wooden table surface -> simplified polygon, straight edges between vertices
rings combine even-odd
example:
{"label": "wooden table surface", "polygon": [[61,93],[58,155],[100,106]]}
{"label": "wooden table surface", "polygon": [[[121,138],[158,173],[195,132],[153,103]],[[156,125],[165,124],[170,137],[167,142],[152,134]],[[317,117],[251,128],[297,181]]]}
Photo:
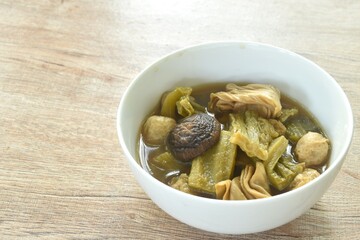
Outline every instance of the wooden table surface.
{"label": "wooden table surface", "polygon": [[[360,1],[356,0],[302,0],[204,1],[139,0],[103,1],[26,1],[1,0],[0,5],[0,239],[284,239],[301,238],[340,239],[360,239],[360,128],[358,124],[360,113]],[[279,228],[253,235],[219,235],[195,229],[173,219],[156,206],[141,189],[133,177],[118,142],[115,123],[118,104],[127,86],[142,69],[163,55],[182,47],[205,42],[220,40],[240,40],[264,42],[294,51],[316,62],[333,76],[345,91],[352,105],[355,122],[354,138],[347,159],[332,186],[315,206],[301,217]]]}

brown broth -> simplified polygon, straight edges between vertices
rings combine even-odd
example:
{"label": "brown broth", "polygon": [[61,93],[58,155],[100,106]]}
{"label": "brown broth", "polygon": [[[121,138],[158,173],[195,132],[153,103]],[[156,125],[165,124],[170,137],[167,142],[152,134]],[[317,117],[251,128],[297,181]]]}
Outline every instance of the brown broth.
{"label": "brown broth", "polygon": [[[174,171],[168,173],[161,169],[155,167],[151,165],[151,160],[156,154],[166,151],[166,145],[157,147],[147,146],[143,141],[140,128],[138,140],[138,159],[142,167],[158,180],[166,184],[169,184],[169,182],[173,177],[178,176],[182,173],[190,174],[191,163],[183,163],[179,161],[179,163],[182,167],[182,170]],[[309,122],[315,126],[315,127],[312,131],[320,133],[326,137],[326,135],[323,131],[319,123],[310,112],[305,109],[301,104],[282,93],[281,94],[281,103],[284,108],[297,108],[299,112],[296,117],[300,121]],[[206,107],[210,99],[210,93],[221,91],[225,91],[225,83],[216,83],[214,84],[206,84],[193,87],[193,90],[191,96],[195,98],[196,102]],[[286,154],[291,156],[294,162],[297,162],[293,150],[295,146],[290,140],[289,143]],[[320,174],[326,170],[328,162],[323,165],[315,167],[315,168]],[[149,116],[154,115],[158,115],[160,111],[160,99],[158,104]],[[236,164],[234,172],[234,176],[239,176],[242,167]],[[282,193],[273,188],[271,193],[274,195]],[[222,129],[227,130],[228,126],[226,124],[222,124]],[[217,118],[221,118],[223,116],[214,116]],[[213,113],[207,112],[209,114],[213,116]],[[179,116],[176,120],[181,120]],[[245,85],[245,82],[240,84]],[[242,152],[241,150],[237,152]]]}

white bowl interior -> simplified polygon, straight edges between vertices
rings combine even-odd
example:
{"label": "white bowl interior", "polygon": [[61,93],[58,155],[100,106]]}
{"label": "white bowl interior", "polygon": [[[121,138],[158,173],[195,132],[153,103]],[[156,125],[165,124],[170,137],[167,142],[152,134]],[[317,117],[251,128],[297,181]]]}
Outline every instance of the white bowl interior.
{"label": "white bowl interior", "polygon": [[[133,81],[125,93],[120,103],[117,124],[120,142],[132,168],[139,182],[150,197],[164,210],[176,218],[193,226],[210,231],[229,233],[245,233],[265,230],[282,224],[297,217],[313,205],[321,196],[332,182],[340,168],[351,141],[353,128],[353,120],[351,108],[345,94],[333,78],[319,67],[310,61],[298,55],[285,50],[266,45],[255,43],[233,42],[226,42],[201,45],[177,51],[163,58],[146,69]],[[199,202],[199,208],[215,204],[214,208],[226,208],[225,213],[233,212],[229,207],[252,204],[251,202],[256,202],[257,208],[260,209],[265,206],[262,200],[257,200],[239,203],[220,203],[219,201],[190,196],[173,190],[149,176],[136,162],[136,143],[140,126],[145,118],[159,101],[162,93],[177,86],[195,86],[203,83],[222,82],[240,82],[271,83],[284,93],[304,105],[319,121],[330,139],[332,146],[332,150],[329,169],[312,186],[312,191],[317,189],[319,194],[303,200],[304,204],[300,207],[301,202],[295,201],[292,207],[298,209],[287,217],[277,215],[279,219],[273,216],[272,223],[266,222],[266,226],[259,226],[259,222],[251,224],[251,217],[243,227],[235,229],[236,225],[213,226],[217,222],[208,221],[208,216],[189,219],[183,213],[190,209],[194,213],[191,207],[179,211],[172,208],[184,208],[183,205],[173,205],[167,204],[153,194],[169,194],[181,198],[182,204],[190,204],[186,201]],[[299,197],[297,192],[306,191],[306,186],[284,197],[278,196],[275,200],[265,199],[265,202],[274,204],[276,208],[281,208],[281,198]],[[214,213],[222,215],[222,211],[214,211]],[[249,211],[242,207],[242,211]],[[303,197],[308,198],[304,192]],[[156,186],[157,190],[151,189]]]}

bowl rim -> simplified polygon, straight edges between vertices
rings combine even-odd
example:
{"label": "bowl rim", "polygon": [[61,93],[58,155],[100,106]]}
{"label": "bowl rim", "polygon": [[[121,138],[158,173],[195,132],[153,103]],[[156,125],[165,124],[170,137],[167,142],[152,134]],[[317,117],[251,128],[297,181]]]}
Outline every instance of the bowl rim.
{"label": "bowl rim", "polygon": [[[243,205],[247,206],[259,204],[263,202],[276,201],[280,198],[290,197],[298,192],[315,184],[342,165],[344,159],[351,145],[354,131],[354,118],[351,105],[344,91],[334,78],[327,72],[313,61],[301,55],[286,49],[265,43],[250,41],[211,41],[202,43],[186,46],[161,56],[150,63],[133,78],[120,99],[116,114],[116,128],[119,142],[127,160],[128,164],[135,168],[139,172],[149,181],[160,187],[165,189],[178,196],[193,201],[197,201],[210,204],[232,205]],[[144,74],[149,71],[155,66],[166,60],[168,58],[181,53],[212,47],[228,47],[232,45],[242,45],[282,52],[282,53],[294,56],[302,61],[306,62],[316,69],[324,74],[333,84],[344,101],[346,109],[347,116],[349,120],[348,127],[347,137],[344,142],[344,146],[332,164],[315,180],[308,183],[301,187],[278,195],[272,196],[268,198],[247,200],[248,201],[220,201],[217,199],[212,199],[193,195],[174,189],[158,180],[147,172],[137,161],[131,154],[127,147],[123,137],[120,125],[121,119],[121,111],[124,107],[124,100]]]}

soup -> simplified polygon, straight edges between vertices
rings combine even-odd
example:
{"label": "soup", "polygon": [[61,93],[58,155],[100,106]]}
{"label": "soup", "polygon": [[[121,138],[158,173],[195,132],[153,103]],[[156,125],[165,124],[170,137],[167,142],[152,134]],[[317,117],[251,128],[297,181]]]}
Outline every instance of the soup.
{"label": "soup", "polygon": [[139,160],[143,168],[161,182],[181,191],[198,196],[227,200],[244,200],[270,197],[300,187],[319,176],[326,168],[330,152],[330,143],[320,125],[312,115],[299,103],[286,96],[273,86],[264,84],[211,84],[192,87],[178,87],[163,94],[159,99],[159,103],[145,121],[139,132],[138,145]]}

